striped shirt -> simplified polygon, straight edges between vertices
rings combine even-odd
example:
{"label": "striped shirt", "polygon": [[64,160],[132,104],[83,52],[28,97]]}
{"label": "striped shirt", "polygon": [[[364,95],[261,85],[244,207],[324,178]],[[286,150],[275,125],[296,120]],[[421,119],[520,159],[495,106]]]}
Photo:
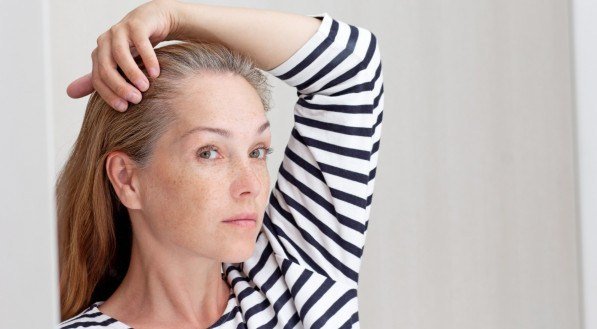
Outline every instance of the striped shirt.
{"label": "striped shirt", "polygon": [[[324,13],[311,16],[323,21],[317,31],[302,47],[283,63],[267,72],[297,89],[298,100],[294,106],[294,125],[264,217],[263,226],[257,238],[254,254],[244,263],[223,263],[224,277],[232,289],[224,314],[209,328],[359,328],[357,291],[358,277],[368,224],[377,164],[384,100],[380,53],[375,36],[366,29],[347,24]],[[102,313],[98,308],[104,301],[96,301],[81,313],[59,324],[60,329],[87,328],[130,328],[130,326]]]}

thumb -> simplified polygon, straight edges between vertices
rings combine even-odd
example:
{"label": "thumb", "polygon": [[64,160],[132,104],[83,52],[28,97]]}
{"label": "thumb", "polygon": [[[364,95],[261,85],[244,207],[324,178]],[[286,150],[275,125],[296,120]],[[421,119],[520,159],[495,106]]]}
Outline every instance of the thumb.
{"label": "thumb", "polygon": [[71,82],[67,88],[67,95],[72,98],[80,98],[90,94],[94,91],[94,88],[91,79],[92,74],[89,73]]}

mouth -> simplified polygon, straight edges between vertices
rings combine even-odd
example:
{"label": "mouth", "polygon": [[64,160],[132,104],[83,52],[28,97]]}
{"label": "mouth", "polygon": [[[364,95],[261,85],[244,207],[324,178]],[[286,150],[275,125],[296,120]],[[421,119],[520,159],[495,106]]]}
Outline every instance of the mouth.
{"label": "mouth", "polygon": [[234,216],[230,218],[224,220],[223,223],[236,226],[239,227],[251,228],[256,226],[257,218],[257,214],[255,213],[242,213]]}

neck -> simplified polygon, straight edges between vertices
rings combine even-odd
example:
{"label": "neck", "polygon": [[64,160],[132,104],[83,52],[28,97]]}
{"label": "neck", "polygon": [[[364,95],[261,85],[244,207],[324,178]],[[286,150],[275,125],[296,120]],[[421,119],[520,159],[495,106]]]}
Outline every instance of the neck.
{"label": "neck", "polygon": [[225,309],[230,292],[228,286],[221,276],[221,262],[189,254],[188,252],[173,251],[171,246],[166,246],[145,236],[140,240],[133,235],[133,239],[130,264],[126,275],[121,284],[111,297],[101,306],[102,312],[113,317],[122,322],[135,327],[141,327],[146,323],[150,323],[154,326],[162,322],[166,327],[171,326],[207,327],[217,321]]}

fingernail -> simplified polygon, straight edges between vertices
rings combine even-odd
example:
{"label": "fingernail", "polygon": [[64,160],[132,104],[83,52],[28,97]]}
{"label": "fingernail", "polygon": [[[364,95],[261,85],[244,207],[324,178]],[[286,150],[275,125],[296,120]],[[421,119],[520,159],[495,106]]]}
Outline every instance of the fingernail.
{"label": "fingernail", "polygon": [[139,79],[136,83],[136,84],[139,88],[142,91],[146,91],[148,89],[149,85],[147,81],[143,79]]}
{"label": "fingernail", "polygon": [[149,75],[155,78],[156,77],[159,75],[158,69],[154,67],[152,67],[148,69],[148,73],[151,74]]}
{"label": "fingernail", "polygon": [[133,91],[128,94],[127,99],[135,104],[140,102],[141,100],[141,94],[137,91]]}
{"label": "fingernail", "polygon": [[121,100],[117,100],[115,105],[116,109],[120,111],[125,111],[127,108],[127,103]]}

